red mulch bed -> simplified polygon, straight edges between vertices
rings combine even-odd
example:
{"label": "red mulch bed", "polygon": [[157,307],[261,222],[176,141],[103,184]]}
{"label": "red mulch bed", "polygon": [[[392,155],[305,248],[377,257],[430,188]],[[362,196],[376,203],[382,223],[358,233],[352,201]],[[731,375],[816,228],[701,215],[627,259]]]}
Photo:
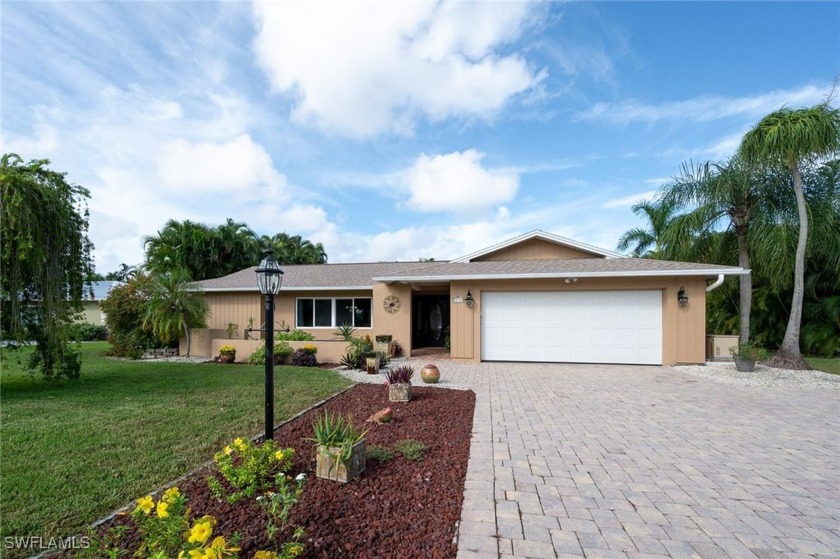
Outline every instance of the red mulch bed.
{"label": "red mulch bed", "polygon": [[[339,557],[368,558],[400,558],[413,557],[448,558],[456,556],[455,527],[460,515],[469,451],[475,396],[474,392],[426,387],[413,387],[411,403],[389,403],[386,387],[361,383],[316,409],[310,411],[277,429],[275,439],[279,446],[296,448],[296,454],[290,475],[305,471],[307,479],[303,495],[290,516],[290,526],[302,526],[306,532],[304,557],[329,559]],[[384,463],[369,460],[361,478],[346,484],[316,478],[312,443],[306,439],[312,437],[312,422],[325,406],[329,411],[352,415],[354,423],[368,428],[367,445],[393,446],[398,440],[414,438],[428,446],[421,462],[409,461],[397,452],[395,458]],[[251,558],[256,550],[274,548],[267,538],[265,513],[253,500],[243,500],[233,505],[217,501],[209,491],[206,479],[213,465],[195,472],[177,485],[188,498],[195,518],[209,513],[219,520],[213,533],[226,536],[238,532],[242,535],[240,557]],[[394,417],[392,423],[380,425],[363,423],[366,418],[385,407],[392,407]],[[118,517],[105,525],[103,530],[116,523],[128,523],[128,517]],[[284,538],[292,533],[289,528]]]}

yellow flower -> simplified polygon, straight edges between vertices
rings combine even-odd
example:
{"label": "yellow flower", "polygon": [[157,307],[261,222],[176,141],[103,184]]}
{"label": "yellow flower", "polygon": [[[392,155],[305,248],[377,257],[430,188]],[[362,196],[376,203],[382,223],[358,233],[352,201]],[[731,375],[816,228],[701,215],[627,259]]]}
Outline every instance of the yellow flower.
{"label": "yellow flower", "polygon": [[180,496],[180,492],[178,487],[173,487],[168,489],[164,492],[163,501],[170,503],[174,502],[176,497]]}
{"label": "yellow flower", "polygon": [[189,555],[190,559],[204,559],[205,555],[204,550],[200,549],[194,549],[189,551]]}
{"label": "yellow flower", "polygon": [[168,509],[170,505],[167,501],[161,500],[157,505],[156,510],[158,518],[167,518],[169,515]]}
{"label": "yellow flower", "polygon": [[300,544],[294,543],[296,544],[291,544],[287,549],[290,555],[294,557],[296,557],[300,555],[303,551],[303,546]]}
{"label": "yellow flower", "polygon": [[137,500],[137,507],[134,512],[141,510],[146,514],[150,514],[155,505],[154,501],[150,494],[145,497],[141,498]]}
{"label": "yellow flower", "polygon": [[236,438],[233,443],[239,451],[245,451],[247,447],[246,443],[244,442],[242,438]]}
{"label": "yellow flower", "polygon": [[276,460],[281,461],[284,457],[284,453],[282,450],[278,450],[279,451],[276,451],[274,457],[275,455]]}
{"label": "yellow flower", "polygon": [[230,455],[233,451],[233,449],[229,445],[224,448],[224,452],[226,455]]}
{"label": "yellow flower", "polygon": [[278,554],[274,552],[268,551],[261,551],[256,552],[253,559],[278,559]]}
{"label": "yellow flower", "polygon": [[207,521],[199,521],[191,528],[188,539],[189,543],[203,543],[211,536],[213,528],[211,522]]}

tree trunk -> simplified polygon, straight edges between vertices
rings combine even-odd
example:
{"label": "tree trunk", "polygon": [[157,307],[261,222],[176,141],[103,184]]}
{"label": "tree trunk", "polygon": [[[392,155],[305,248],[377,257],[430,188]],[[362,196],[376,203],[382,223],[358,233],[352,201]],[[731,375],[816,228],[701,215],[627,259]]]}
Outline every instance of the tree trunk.
{"label": "tree trunk", "polygon": [[[747,343],[750,338],[750,322],[751,308],[752,286],[751,274],[747,274],[739,276],[740,318],[740,327],[739,342],[743,344]],[[745,269],[749,269],[750,265],[746,232],[739,232],[737,236],[738,248],[738,258],[739,266]]]}
{"label": "tree trunk", "polygon": [[782,345],[770,363],[772,367],[797,370],[810,370],[809,366],[801,354],[800,347],[800,332],[804,291],[804,279],[805,257],[808,235],[808,222],[807,209],[803,191],[801,174],[795,161],[790,167],[793,177],[799,220],[799,233],[796,253],[795,266],[794,287],[790,315]]}
{"label": "tree trunk", "polygon": [[189,328],[188,327],[186,321],[183,321],[182,324],[185,332],[186,342],[186,356],[189,357],[190,355],[190,344],[191,344]]}

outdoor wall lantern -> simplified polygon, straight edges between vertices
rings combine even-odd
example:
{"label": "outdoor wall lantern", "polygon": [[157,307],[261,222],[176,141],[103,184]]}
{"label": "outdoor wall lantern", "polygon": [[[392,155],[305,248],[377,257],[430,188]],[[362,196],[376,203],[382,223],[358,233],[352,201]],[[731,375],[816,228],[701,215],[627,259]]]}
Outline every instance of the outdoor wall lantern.
{"label": "outdoor wall lantern", "polygon": [[688,306],[688,301],[689,299],[684,287],[685,286],[681,286],[679,290],[677,295],[678,301],[679,306],[684,308]]}
{"label": "outdoor wall lantern", "polygon": [[464,300],[467,306],[467,307],[472,308],[474,305],[475,300],[474,300],[473,296],[470,291],[469,288],[466,296]]}
{"label": "outdoor wall lantern", "polygon": [[265,431],[264,440],[273,439],[274,421],[274,297],[280,290],[283,272],[274,258],[272,250],[267,250],[264,257],[256,271],[257,277],[257,283],[261,293],[265,296],[265,339],[266,343],[265,374]]}

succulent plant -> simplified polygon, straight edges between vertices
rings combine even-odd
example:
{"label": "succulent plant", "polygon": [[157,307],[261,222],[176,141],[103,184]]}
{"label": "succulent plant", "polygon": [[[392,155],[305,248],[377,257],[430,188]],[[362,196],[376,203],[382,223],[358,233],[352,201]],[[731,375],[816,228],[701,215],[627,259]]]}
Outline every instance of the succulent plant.
{"label": "succulent plant", "polygon": [[392,370],[386,372],[386,385],[395,384],[410,384],[412,378],[414,373],[414,369],[411,366],[405,365],[403,366],[397,367]]}

